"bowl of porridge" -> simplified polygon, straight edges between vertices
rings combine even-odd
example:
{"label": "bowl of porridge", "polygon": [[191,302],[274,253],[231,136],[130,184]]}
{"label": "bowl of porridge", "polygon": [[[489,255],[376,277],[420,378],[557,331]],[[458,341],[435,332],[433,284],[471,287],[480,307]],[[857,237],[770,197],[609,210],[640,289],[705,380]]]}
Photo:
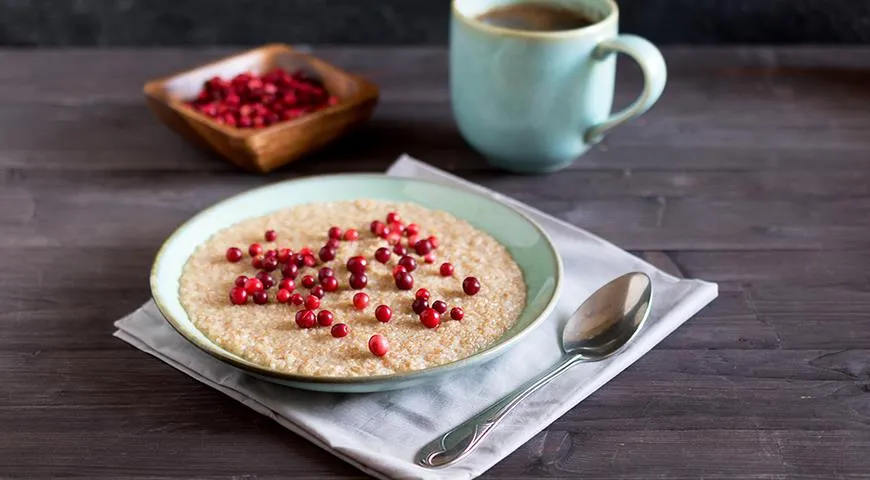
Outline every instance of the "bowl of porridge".
{"label": "bowl of porridge", "polygon": [[167,321],[192,344],[216,358],[259,378],[298,388],[326,391],[361,392],[405,388],[494,358],[512,346],[549,314],[556,302],[562,274],[561,260],[548,237],[534,222],[510,206],[475,193],[428,181],[362,174],[322,176],[282,182],[237,195],[198,214],[173,233],[158,253],[151,275],[152,296]]}

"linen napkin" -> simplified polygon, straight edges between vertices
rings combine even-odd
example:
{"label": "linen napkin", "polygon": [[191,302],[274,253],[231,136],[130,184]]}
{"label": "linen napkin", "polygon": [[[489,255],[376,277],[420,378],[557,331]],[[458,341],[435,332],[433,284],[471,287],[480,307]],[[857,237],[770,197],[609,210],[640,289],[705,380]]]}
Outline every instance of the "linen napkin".
{"label": "linen napkin", "polygon": [[[520,209],[537,221],[550,235],[563,259],[565,278],[559,303],[551,316],[521,342],[498,359],[421,386],[399,391],[365,394],[314,393],[278,386],[249,376],[202,353],[177,334],[162,317],[152,301],[115,323],[115,336],[254,409],[369,474],[379,478],[468,479],[481,475],[638,359],[717,296],[718,285],[698,280],[678,279],[591,234],[502,195],[463,180],[404,155],[387,170],[389,175],[427,179],[482,193]],[[558,361],[560,354],[559,339],[562,325],[582,300],[603,284],[624,273],[639,270],[650,275],[654,288],[653,306],[648,322],[632,343],[618,355],[601,362],[577,365],[519,405],[472,454],[449,468],[429,469],[414,464],[414,455],[423,445],[469,418]]]}

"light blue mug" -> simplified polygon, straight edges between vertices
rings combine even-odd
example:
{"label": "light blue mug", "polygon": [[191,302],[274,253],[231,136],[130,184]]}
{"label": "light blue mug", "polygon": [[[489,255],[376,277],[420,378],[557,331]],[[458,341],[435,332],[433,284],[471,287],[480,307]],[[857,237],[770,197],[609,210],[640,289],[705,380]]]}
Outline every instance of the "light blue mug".
{"label": "light blue mug", "polygon": [[[648,41],[637,36],[618,34],[618,8],[613,0],[549,0],[538,3],[553,4],[576,11],[596,22],[583,28],[559,31],[516,30],[484,23],[477,17],[495,8],[518,3],[530,3],[530,0],[453,0],[450,36],[450,84],[453,112],[460,131],[472,147],[486,156],[494,166],[516,172],[535,173],[556,171],[569,165],[614,128],[644,113],[659,99],[666,82],[666,65],[658,49]],[[611,113],[615,85],[616,53],[625,53],[639,64],[644,77],[644,90],[635,102],[618,113]]]}

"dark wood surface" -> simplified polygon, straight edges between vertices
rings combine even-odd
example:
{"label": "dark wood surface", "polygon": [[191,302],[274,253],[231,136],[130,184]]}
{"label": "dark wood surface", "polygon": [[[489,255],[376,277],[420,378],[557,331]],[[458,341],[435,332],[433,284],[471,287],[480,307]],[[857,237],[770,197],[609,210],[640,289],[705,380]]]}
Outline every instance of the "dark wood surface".
{"label": "dark wood surface", "polygon": [[[147,275],[157,246],[178,225],[200,209],[231,194],[286,178],[327,172],[381,171],[403,151],[521,200],[600,235],[671,270],[720,283],[721,297],[628,370],[487,473],[486,478],[868,479],[870,463],[870,49],[667,49],[671,80],[659,104],[648,115],[619,130],[565,172],[527,178],[493,171],[461,141],[451,119],[444,49],[318,49],[324,57],[379,83],[383,101],[367,128],[315,156],[266,176],[243,173],[212,155],[192,149],[158,123],[146,109],[140,89],[145,81],[229,53],[217,50],[0,51],[0,465],[0,477],[82,476],[89,478],[358,478],[358,471],[254,412],[112,337],[112,322],[149,299]],[[626,104],[640,88],[637,69],[621,65],[618,104]]]}

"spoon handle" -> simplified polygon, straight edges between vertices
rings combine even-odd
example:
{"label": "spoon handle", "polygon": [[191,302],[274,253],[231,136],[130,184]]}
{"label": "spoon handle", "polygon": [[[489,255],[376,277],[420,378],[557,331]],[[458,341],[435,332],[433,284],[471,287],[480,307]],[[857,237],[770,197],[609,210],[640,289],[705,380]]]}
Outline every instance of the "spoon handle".
{"label": "spoon handle", "polygon": [[460,460],[474,450],[488,435],[497,424],[525,398],[564,372],[579,361],[579,357],[568,355],[548,370],[515,390],[475,416],[447,432],[426,445],[418,451],[416,460],[418,464],[428,467],[444,467]]}

